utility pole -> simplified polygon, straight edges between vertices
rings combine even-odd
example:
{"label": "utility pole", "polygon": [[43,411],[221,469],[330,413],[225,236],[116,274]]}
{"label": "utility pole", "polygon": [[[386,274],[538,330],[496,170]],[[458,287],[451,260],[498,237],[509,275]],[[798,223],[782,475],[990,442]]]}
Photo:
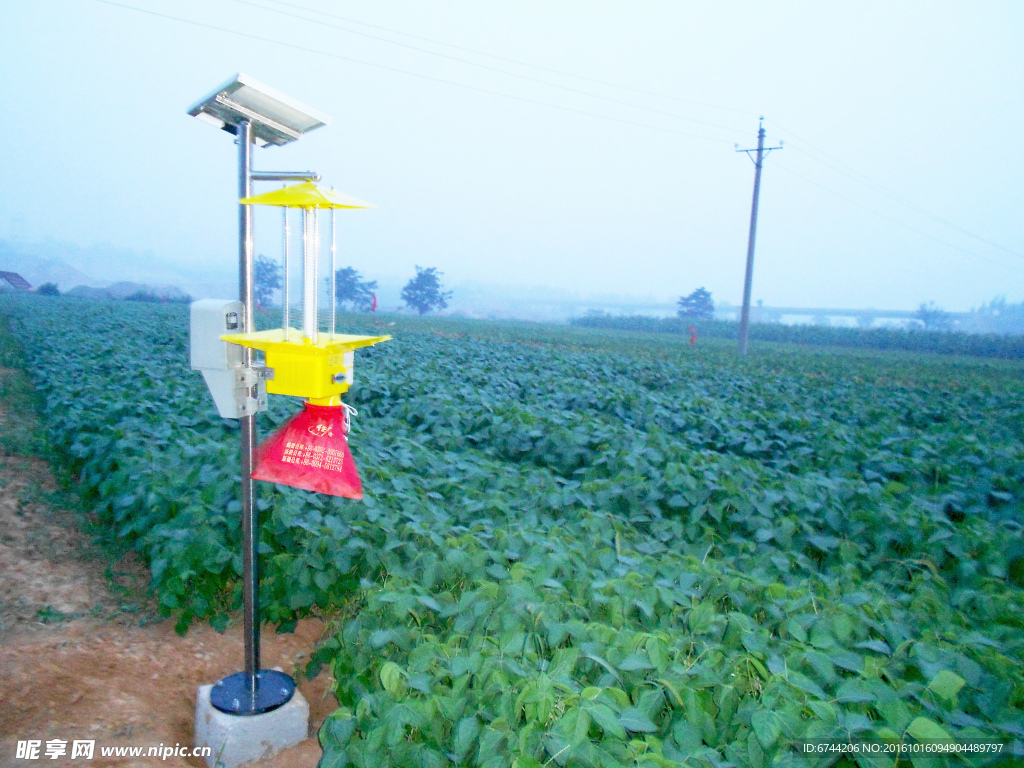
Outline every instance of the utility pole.
{"label": "utility pole", "polygon": [[[776,149],[782,149],[782,142],[776,147],[764,148],[764,142],[765,134],[762,115],[759,126],[758,139],[758,145],[756,149],[738,149],[735,151],[747,153],[755,164],[755,175],[747,251],[743,300],[741,312],[739,336],[739,355],[747,355],[748,342],[754,254],[762,163],[765,154]],[[756,160],[749,154],[756,151]]]}

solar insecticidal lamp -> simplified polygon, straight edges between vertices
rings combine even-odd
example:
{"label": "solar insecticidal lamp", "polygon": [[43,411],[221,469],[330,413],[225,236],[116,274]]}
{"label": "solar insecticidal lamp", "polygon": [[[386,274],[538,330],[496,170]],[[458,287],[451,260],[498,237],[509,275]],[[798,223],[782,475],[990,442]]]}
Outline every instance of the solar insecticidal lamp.
{"label": "solar insecticidal lamp", "polygon": [[[343,195],[321,204],[302,205],[308,245],[304,249],[306,284],[302,331],[289,329],[286,304],[284,329],[259,334],[254,322],[252,185],[254,181],[318,181],[320,175],[313,172],[258,172],[252,170],[252,146],[282,146],[300,138],[305,133],[330,123],[327,117],[241,73],[192,106],[188,114],[236,136],[238,152],[239,236],[239,300],[203,300],[192,303],[190,318],[192,368],[201,371],[221,416],[240,421],[242,494],[244,670],[217,681],[210,693],[210,704],[219,711],[233,715],[257,715],[277,709],[294,697],[295,685],[290,675],[260,668],[260,625],[258,611],[258,521],[256,511],[256,413],[267,409],[267,392],[298,395],[307,398],[306,412],[313,411],[307,437],[333,440],[331,450],[304,450],[309,441],[303,439],[301,452],[289,445],[286,464],[304,469],[303,475],[354,473],[341,495],[359,496],[358,479],[346,448],[347,417],[339,398],[352,382],[352,350],[390,338],[335,335],[333,308],[331,332],[321,339],[317,326],[316,285],[318,232],[315,245],[309,227],[316,227],[319,208],[370,207],[366,204],[338,205]],[[274,436],[260,449],[262,457],[274,456]],[[267,365],[256,365],[254,349],[264,349]],[[336,457],[339,436],[345,444],[341,460]],[[285,483],[296,478],[270,476],[269,469],[266,478]]]}

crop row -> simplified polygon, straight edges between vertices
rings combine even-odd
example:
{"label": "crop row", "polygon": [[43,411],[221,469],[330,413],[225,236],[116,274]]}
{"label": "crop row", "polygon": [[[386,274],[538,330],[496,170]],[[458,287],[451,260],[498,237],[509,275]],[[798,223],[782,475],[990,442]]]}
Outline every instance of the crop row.
{"label": "crop row", "polygon": [[[902,351],[951,355],[966,355],[1017,360],[1024,359],[1024,337],[1017,335],[1002,335],[994,333],[969,333],[961,331],[942,331],[915,329],[834,327],[811,325],[788,325],[780,323],[754,323],[750,328],[750,338],[756,341],[820,346]],[[648,333],[664,333],[691,336],[690,327],[696,327],[701,338],[738,340],[739,325],[736,321],[695,320],[691,318],[638,316],[590,316],[574,319],[573,323],[581,327]]]}

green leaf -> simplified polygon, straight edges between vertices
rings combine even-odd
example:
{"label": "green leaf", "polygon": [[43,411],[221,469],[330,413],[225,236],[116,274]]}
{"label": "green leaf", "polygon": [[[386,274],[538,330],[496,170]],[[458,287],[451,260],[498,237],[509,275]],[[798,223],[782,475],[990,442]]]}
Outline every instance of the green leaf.
{"label": "green leaf", "polygon": [[431,679],[429,675],[425,673],[418,673],[409,676],[408,683],[409,687],[428,695],[432,693],[431,683]]}
{"label": "green leaf", "polygon": [[812,700],[807,702],[807,706],[812,710],[817,718],[829,725],[834,725],[837,721],[836,710],[830,702]]}
{"label": "green leaf", "polygon": [[559,765],[565,765],[571,756],[572,750],[570,742],[558,733],[551,732],[547,734],[544,742],[545,748],[549,756],[548,764],[552,761]]}
{"label": "green leaf", "polygon": [[917,717],[910,723],[905,732],[919,741],[951,741],[952,737],[939,725],[931,719],[924,717]]}
{"label": "green leaf", "polygon": [[395,662],[386,662],[381,667],[379,674],[382,686],[388,692],[394,694],[400,693],[404,686],[403,678],[406,676],[403,670]]}
{"label": "green leaf", "polygon": [[313,577],[313,581],[318,588],[322,590],[329,590],[331,586],[335,583],[335,578],[333,574],[327,571],[317,571]]}
{"label": "green leaf", "polygon": [[388,630],[376,630],[370,635],[369,642],[372,648],[379,649],[394,641],[394,635],[392,631]]}
{"label": "green leaf", "polygon": [[432,597],[428,596],[417,596],[417,600],[426,607],[434,611],[441,611],[442,607],[438,601]]}
{"label": "green leaf", "polygon": [[848,642],[852,634],[854,625],[850,617],[841,613],[833,616],[832,621],[832,629],[837,639],[844,644]]}
{"label": "green leaf", "polygon": [[824,552],[830,551],[838,546],[841,542],[841,540],[835,537],[826,535],[811,535],[807,540],[818,549]]}
{"label": "green leaf", "polygon": [[466,755],[473,747],[481,730],[481,725],[475,716],[461,718],[454,729],[454,735],[453,744],[454,750],[457,755]]}
{"label": "green leaf", "polygon": [[964,685],[966,681],[958,675],[948,670],[943,669],[938,672],[929,683],[927,688],[943,699],[951,703],[954,701],[956,696]]}
{"label": "green leaf", "polygon": [[618,739],[625,740],[627,736],[626,729],[614,712],[608,705],[599,702],[585,701],[583,707],[591,717],[593,721],[597,723],[606,734]]}
{"label": "green leaf", "polygon": [[[326,752],[332,749],[341,750],[346,746],[355,730],[356,722],[351,715],[341,710],[337,710],[325,720],[318,733],[321,746]],[[346,765],[343,761],[340,765]]]}
{"label": "green leaf", "polygon": [[646,645],[646,649],[649,655],[651,661],[655,668],[662,672],[667,668],[669,661],[669,656],[665,645],[659,638],[651,638]]}
{"label": "green leaf", "polygon": [[883,641],[879,640],[869,640],[860,643],[855,647],[871,650],[884,655],[892,655],[893,652],[891,647]]}
{"label": "green leaf", "polygon": [[856,679],[851,679],[843,682],[839,687],[836,698],[840,703],[864,703],[873,702],[876,698],[875,694],[861,681]]}
{"label": "green leaf", "polygon": [[635,707],[630,707],[620,712],[618,720],[625,729],[633,732],[652,733],[658,730],[656,726],[645,714]]}
{"label": "green leaf", "polygon": [[702,748],[702,738],[700,728],[687,720],[678,718],[673,722],[672,729],[672,738],[679,749],[685,753],[692,753]]}
{"label": "green leaf", "polygon": [[793,638],[802,643],[807,641],[807,633],[803,625],[794,619],[789,619],[786,623],[786,629]]}
{"label": "green leaf", "polygon": [[630,699],[628,694],[620,688],[614,687],[603,689],[603,695],[612,702],[617,712],[630,706]]}
{"label": "green leaf", "polygon": [[751,717],[751,725],[758,742],[764,751],[768,751],[775,745],[782,733],[781,722],[777,714],[769,710],[759,709]]}
{"label": "green leaf", "polygon": [[767,764],[766,758],[763,750],[754,732],[751,731],[746,734],[746,763],[752,768],[766,768]]}
{"label": "green leaf", "polygon": [[788,681],[793,687],[810,694],[826,701],[829,697],[819,685],[800,673],[789,671],[787,675]]}
{"label": "green leaf", "polygon": [[693,608],[689,613],[687,620],[688,625],[691,631],[695,634],[702,634],[707,632],[713,627],[716,614],[714,607],[710,602],[703,601]]}
{"label": "green leaf", "polygon": [[317,768],[346,768],[351,764],[346,751],[324,747],[323,756],[318,764]]}
{"label": "green leaf", "polygon": [[586,654],[586,658],[590,659],[601,666],[617,680],[621,683],[621,679],[614,667],[613,667],[604,659],[594,654]]}
{"label": "green leaf", "polygon": [[283,621],[278,625],[276,630],[277,634],[293,634],[297,626],[297,619],[291,619],[289,620]]}
{"label": "green leaf", "polygon": [[904,701],[898,699],[875,705],[889,727],[899,733],[903,733],[911,721],[912,717],[910,710]]}
{"label": "green leaf", "polygon": [[571,744],[576,747],[589,739],[587,739],[592,719],[588,711],[581,708],[572,711],[564,717],[568,718],[572,715],[575,715],[575,721],[570,739]]}
{"label": "green leaf", "polygon": [[743,634],[741,642],[745,649],[754,653],[766,653],[770,636],[767,630],[762,629]]}
{"label": "green leaf", "polygon": [[579,656],[579,649],[575,646],[568,648],[563,648],[556,651],[553,656],[548,671],[548,675],[553,679],[565,677],[571,677],[574,668]]}
{"label": "green leaf", "polygon": [[628,656],[618,664],[618,668],[623,671],[631,672],[632,671],[653,669],[655,668],[646,654],[641,652],[634,652]]}
{"label": "green leaf", "polygon": [[834,664],[839,667],[846,670],[859,673],[863,671],[864,667],[864,660],[860,655],[851,651],[841,650],[830,653],[829,657]]}

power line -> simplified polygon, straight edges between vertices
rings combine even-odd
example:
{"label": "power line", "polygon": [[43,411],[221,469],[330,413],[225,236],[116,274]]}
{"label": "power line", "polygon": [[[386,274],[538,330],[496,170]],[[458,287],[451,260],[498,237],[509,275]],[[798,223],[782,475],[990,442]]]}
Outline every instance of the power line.
{"label": "power line", "polygon": [[[270,8],[248,0],[234,0],[239,3],[303,20],[417,51],[567,91],[669,117],[725,130],[734,130],[729,127],[698,120],[553,83],[536,78],[402,43],[337,25]],[[525,62],[439,41],[431,38],[402,32],[395,29],[356,20],[336,14],[280,0],[267,0],[275,4],[333,18],[368,27],[499,60],[600,84],[655,96],[743,114],[738,110],[724,108],[612,83],[544,67]],[[841,174],[872,187],[878,192],[925,216],[993,247],[1024,259],[1024,254],[1011,250],[904,199],[851,167],[814,146],[774,120],[778,126],[830,160],[836,165],[831,165],[796,146],[797,151]]]}
{"label": "power line", "polygon": [[492,90],[363,60],[326,51],[201,22],[107,0],[93,0],[96,2],[186,24],[279,46],[384,70],[513,100],[641,128],[718,143],[731,143],[725,140],[609,116]]}
{"label": "power line", "polygon": [[251,0],[234,0],[235,2],[262,10],[357,35],[429,55],[495,72],[564,91],[577,94],[607,102],[713,128],[739,133],[738,129],[692,118],[686,117],[670,112],[640,105],[614,98],[555,83],[535,77],[518,73],[451,55],[429,50],[421,47],[391,40],[381,36],[355,30],[339,25],[264,6]]}
{"label": "power line", "polygon": [[[99,3],[206,29],[338,60],[362,65],[507,99],[655,131],[718,143],[732,143],[725,140],[610,116],[521,96],[514,95],[356,58],[275,39],[133,6],[108,0],[94,0]],[[805,151],[802,153],[830,169],[861,182],[904,205],[982,242],[1018,257],[1022,255],[961,227],[901,198],[852,168],[810,144],[776,121],[772,121],[781,129],[788,132],[806,145],[832,161],[834,166]],[[593,78],[567,73],[433,40],[349,19],[353,23],[369,26],[489,57],[592,82],[688,103],[701,104],[696,102],[627,86],[620,86]],[[952,244],[850,199],[781,165],[782,170],[895,224],[941,244],[975,257],[985,258],[976,253]],[[542,84],[574,91],[583,95],[602,99],[641,109],[646,109],[636,105],[557,85],[533,78],[525,78]],[[330,16],[336,15],[297,6],[277,0],[268,0],[276,3]],[[513,76],[524,77],[495,68],[484,67]],[[669,113],[658,112],[679,119],[689,119]],[[322,23],[315,20],[295,17],[313,23]],[[454,59],[477,66],[484,66],[471,62]],[[411,46],[406,46],[427,53],[433,53]],[[274,8],[261,8],[274,13]],[[722,126],[706,125],[731,130]],[[727,110],[741,114],[740,110]],[[402,44],[377,38],[398,45]],[[701,105],[717,108],[713,105]]]}
{"label": "power line", "polygon": [[778,169],[841,199],[866,211],[924,237],[973,257],[978,258],[998,266],[1007,266],[985,256],[961,247],[916,228],[862,204],[832,189],[810,179],[780,164]]}
{"label": "power line", "polygon": [[792,148],[827,167],[852,179],[873,188],[874,190],[922,215],[990,246],[1020,258],[1024,258],[1024,254],[1008,248],[973,232],[922,207],[910,202],[863,174],[811,144],[780,124],[776,121],[772,121],[777,126],[829,160],[831,164],[796,146]]}
{"label": "power line", "polygon": [[[251,0],[234,0],[238,3],[394,45],[547,86],[656,114],[729,131],[734,130],[726,126],[694,119],[569,87],[461,58],[440,53],[338,25],[267,7]],[[877,192],[925,216],[998,249],[1019,257],[1024,256],[933,213],[902,198],[853,168],[812,145],[776,121],[771,121],[832,162],[827,162],[791,144],[792,148],[834,171],[873,188]],[[403,32],[391,28],[360,21],[336,14],[281,0],[266,0],[271,3],[352,23],[490,58],[616,88],[621,88],[663,98],[698,104],[700,103],[586,77],[535,65],[519,60],[498,56],[474,49],[454,45],[423,36]],[[724,109],[713,105],[701,104],[702,106]],[[743,114],[738,110],[727,110]]]}
{"label": "power line", "polygon": [[445,47],[558,75],[577,79],[609,87],[707,108],[742,115],[749,118],[750,112],[665,94],[568,72],[531,63],[437,40],[432,38],[400,31],[395,29],[350,18],[333,13],[279,0],[266,0],[275,4],[298,9],[324,16],[426,42]]}

